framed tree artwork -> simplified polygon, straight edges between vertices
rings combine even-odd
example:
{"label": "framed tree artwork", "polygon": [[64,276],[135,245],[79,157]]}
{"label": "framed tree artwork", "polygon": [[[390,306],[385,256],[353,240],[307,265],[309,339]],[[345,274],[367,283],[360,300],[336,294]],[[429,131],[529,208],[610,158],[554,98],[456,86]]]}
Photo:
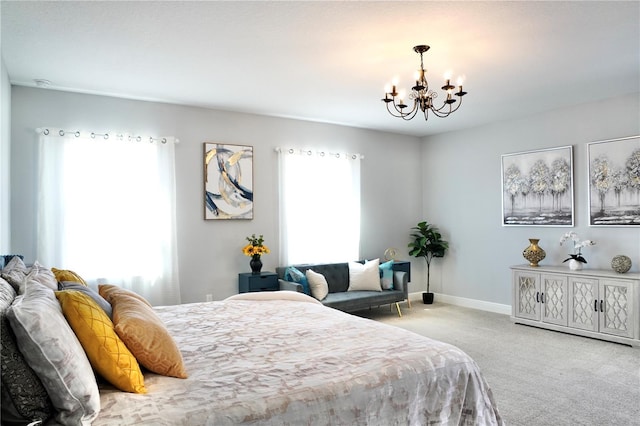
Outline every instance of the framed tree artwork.
{"label": "framed tree artwork", "polygon": [[622,138],[588,143],[589,209],[589,226],[640,226],[640,136]]}
{"label": "framed tree artwork", "polygon": [[573,165],[573,154],[572,145],[555,148],[538,150],[502,155],[502,226],[574,226]]}
{"label": "framed tree artwork", "polygon": [[248,146],[224,144],[211,142],[204,142],[204,208],[205,219],[253,219],[253,146]]}

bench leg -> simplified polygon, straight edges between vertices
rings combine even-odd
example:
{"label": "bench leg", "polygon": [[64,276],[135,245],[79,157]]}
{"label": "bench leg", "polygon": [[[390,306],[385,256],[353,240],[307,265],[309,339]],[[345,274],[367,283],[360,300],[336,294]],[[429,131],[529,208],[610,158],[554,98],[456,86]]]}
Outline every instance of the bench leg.
{"label": "bench leg", "polygon": [[399,304],[398,302],[395,302],[395,304],[399,317],[402,317],[402,315]]}

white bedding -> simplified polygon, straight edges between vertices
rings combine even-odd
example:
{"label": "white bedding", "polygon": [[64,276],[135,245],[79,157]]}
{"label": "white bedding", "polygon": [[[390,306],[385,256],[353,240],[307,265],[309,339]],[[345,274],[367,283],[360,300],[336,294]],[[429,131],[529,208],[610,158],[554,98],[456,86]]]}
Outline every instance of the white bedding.
{"label": "white bedding", "polygon": [[102,410],[94,425],[338,425],[421,425],[434,424],[457,425],[487,425],[502,424],[490,390],[473,360],[456,347],[420,336],[405,330],[361,318],[303,300],[268,300],[266,296],[256,297],[263,300],[247,300],[245,296],[226,301],[189,304],[156,308],[182,352],[189,378],[179,379],[145,373],[146,395],[137,395],[118,391],[106,385],[101,386]]}

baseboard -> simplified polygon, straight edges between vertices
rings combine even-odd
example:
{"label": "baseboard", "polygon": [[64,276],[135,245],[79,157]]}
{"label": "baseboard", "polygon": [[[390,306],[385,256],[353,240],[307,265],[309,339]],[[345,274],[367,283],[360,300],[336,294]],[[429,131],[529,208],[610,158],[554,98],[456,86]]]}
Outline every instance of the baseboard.
{"label": "baseboard", "polygon": [[[471,308],[486,311],[507,315],[511,315],[512,311],[510,305],[507,305],[484,301],[448,295],[446,294],[435,293],[435,300],[445,303],[453,305]],[[409,295],[410,299],[416,303],[422,303],[422,292],[416,292]]]}

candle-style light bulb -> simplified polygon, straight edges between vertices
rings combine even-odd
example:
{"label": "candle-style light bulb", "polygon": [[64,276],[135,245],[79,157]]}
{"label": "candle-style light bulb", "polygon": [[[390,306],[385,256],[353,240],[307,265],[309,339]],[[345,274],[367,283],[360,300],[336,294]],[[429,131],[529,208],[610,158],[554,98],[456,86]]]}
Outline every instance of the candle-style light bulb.
{"label": "candle-style light bulb", "polygon": [[452,85],[451,84],[450,78],[447,78],[444,86],[442,86],[442,90],[449,91],[455,87]]}
{"label": "candle-style light bulb", "polygon": [[463,84],[466,76],[462,75],[458,77],[457,82],[458,87],[458,91],[456,94],[456,95],[461,97],[465,95],[467,93],[463,91]]}

